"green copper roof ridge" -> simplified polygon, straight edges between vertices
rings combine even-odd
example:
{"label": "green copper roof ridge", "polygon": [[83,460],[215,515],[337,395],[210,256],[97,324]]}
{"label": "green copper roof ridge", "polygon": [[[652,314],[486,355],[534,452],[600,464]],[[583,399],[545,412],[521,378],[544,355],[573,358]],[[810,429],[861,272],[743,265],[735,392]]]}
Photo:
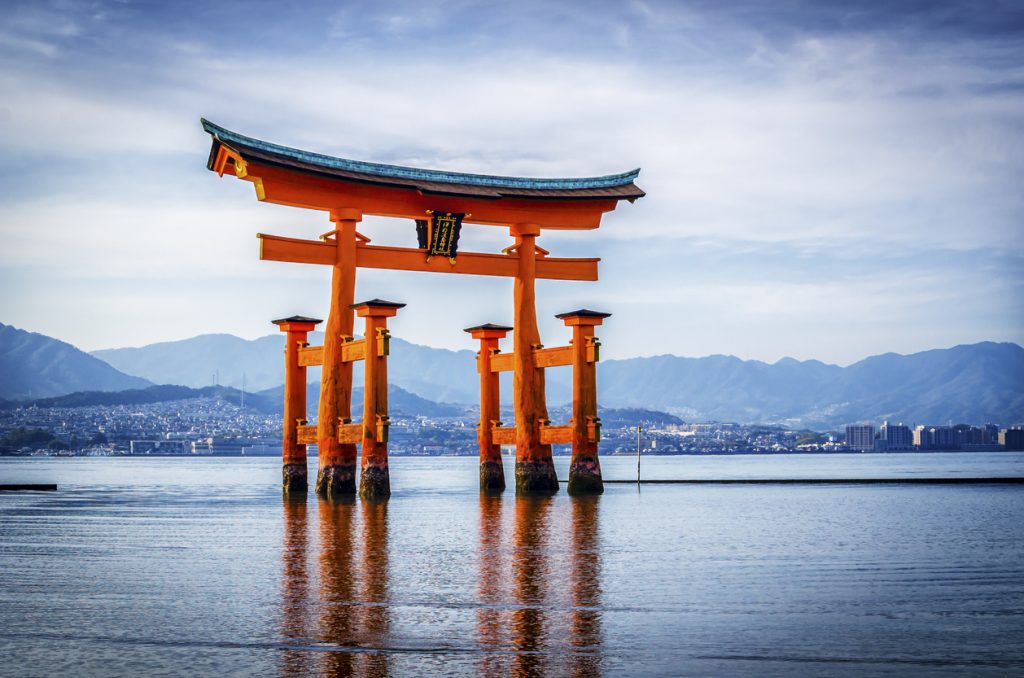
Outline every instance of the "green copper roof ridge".
{"label": "green copper roof ridge", "polygon": [[259,150],[284,156],[313,165],[383,177],[452,184],[471,185],[495,188],[513,188],[539,190],[560,190],[610,188],[627,185],[634,181],[640,172],[639,168],[620,174],[580,178],[533,178],[459,173],[440,170],[433,170],[345,159],[279,145],[239,134],[201,118],[203,129],[217,140],[229,145],[233,142]]}

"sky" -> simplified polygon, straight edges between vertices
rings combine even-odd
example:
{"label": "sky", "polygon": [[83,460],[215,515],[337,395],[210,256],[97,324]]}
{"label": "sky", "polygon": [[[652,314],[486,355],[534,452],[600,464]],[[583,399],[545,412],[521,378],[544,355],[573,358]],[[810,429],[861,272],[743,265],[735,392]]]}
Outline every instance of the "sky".
{"label": "sky", "polygon": [[[606,215],[599,231],[544,233],[538,242],[555,256],[601,256],[600,282],[538,281],[538,314],[545,345],[567,343],[569,332],[553,315],[584,306],[613,313],[600,332],[605,357],[726,354],[773,362],[785,356],[844,364],[883,352],[907,353],[987,340],[1024,343],[1024,8],[1019,2],[655,2],[324,2],[168,3],[4,1],[0,56],[0,322],[59,338],[87,350],[140,345],[217,332],[253,338],[275,331],[269,320],[295,314],[327,317],[330,271],[322,267],[258,261],[257,231],[310,239],[332,228],[325,214],[257,202],[251,184],[206,170],[210,140],[198,124],[201,116],[245,135],[342,157],[457,171],[524,176],[594,176],[642,168],[637,184],[649,194]],[[409,304],[390,324],[393,334],[420,344],[457,349],[475,348],[462,327],[512,320],[512,283],[509,279],[360,270],[356,299],[380,297]],[[405,221],[367,218],[358,229],[379,244],[415,246],[414,226]],[[460,249],[496,252],[511,243],[507,230],[466,226]]]}

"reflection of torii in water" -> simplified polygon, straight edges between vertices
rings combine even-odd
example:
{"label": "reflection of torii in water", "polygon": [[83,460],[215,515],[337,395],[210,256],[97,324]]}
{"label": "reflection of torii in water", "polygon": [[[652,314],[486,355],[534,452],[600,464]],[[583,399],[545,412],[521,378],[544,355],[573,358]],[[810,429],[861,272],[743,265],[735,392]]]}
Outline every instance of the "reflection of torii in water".
{"label": "reflection of torii in water", "polygon": [[[360,494],[366,498],[390,494],[386,447],[388,426],[386,393],[387,319],[402,305],[376,300],[359,305],[359,315],[367,317],[367,339],[353,342],[356,267],[514,277],[513,353],[494,353],[501,328],[486,325],[468,329],[481,341],[481,489],[504,489],[499,444],[516,443],[516,486],[519,493],[551,493],[558,489],[550,448],[552,443],[573,443],[569,493],[600,492],[602,487],[597,451],[598,430],[594,369],[599,347],[592,331],[608,315],[584,310],[558,316],[574,329],[574,345],[545,350],[541,345],[535,309],[535,279],[596,280],[598,259],[553,258],[535,243],[543,229],[595,229],[620,200],[634,200],[645,195],[633,182],[640,170],[596,178],[534,179],[453,173],[347,160],[293,149],[243,136],[202,120],[204,130],[214,138],[207,167],[222,175],[227,171],[254,184],[258,200],[327,212],[336,227],[319,242],[259,234],[262,259],[333,266],[331,302],[323,347],[305,347],[305,337],[319,320],[297,317],[276,321],[288,335],[283,455],[285,491],[306,491],[306,443],[319,444],[317,492],[323,495],[355,494],[356,444],[363,444]],[[515,242],[501,254],[461,253],[456,257],[425,257],[422,249],[375,246],[355,230],[365,214],[419,220],[434,213],[464,215],[467,223],[507,227]],[[569,426],[550,426],[545,400],[544,367],[574,365],[573,420]],[[500,426],[497,420],[497,371],[512,370],[515,429]],[[323,364],[317,427],[305,426],[305,366]],[[367,360],[363,422],[351,424],[352,361]]]}

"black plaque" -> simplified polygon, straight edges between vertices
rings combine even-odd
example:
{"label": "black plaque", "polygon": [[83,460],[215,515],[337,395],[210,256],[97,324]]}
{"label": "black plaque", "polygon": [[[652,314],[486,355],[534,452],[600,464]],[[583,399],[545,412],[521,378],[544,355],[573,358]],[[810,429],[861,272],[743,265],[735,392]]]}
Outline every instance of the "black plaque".
{"label": "black plaque", "polygon": [[465,214],[434,211],[430,226],[431,234],[428,251],[428,259],[433,256],[444,256],[454,263],[457,253],[457,248],[462,224]]}

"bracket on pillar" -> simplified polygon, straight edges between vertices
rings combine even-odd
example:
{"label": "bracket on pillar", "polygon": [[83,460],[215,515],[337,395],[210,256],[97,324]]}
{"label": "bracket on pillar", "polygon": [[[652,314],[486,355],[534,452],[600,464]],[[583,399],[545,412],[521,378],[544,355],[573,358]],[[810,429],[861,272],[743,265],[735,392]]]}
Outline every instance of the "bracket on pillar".
{"label": "bracket on pillar", "polygon": [[377,356],[385,357],[390,355],[390,342],[391,336],[390,331],[386,328],[377,328]]}
{"label": "bracket on pillar", "polygon": [[376,428],[376,442],[383,443],[388,443],[390,422],[389,416],[385,415],[377,415]]}

